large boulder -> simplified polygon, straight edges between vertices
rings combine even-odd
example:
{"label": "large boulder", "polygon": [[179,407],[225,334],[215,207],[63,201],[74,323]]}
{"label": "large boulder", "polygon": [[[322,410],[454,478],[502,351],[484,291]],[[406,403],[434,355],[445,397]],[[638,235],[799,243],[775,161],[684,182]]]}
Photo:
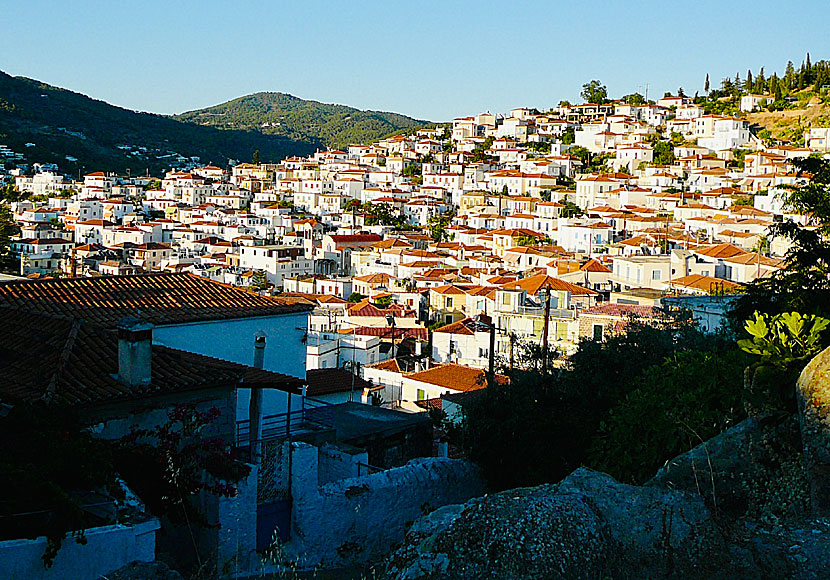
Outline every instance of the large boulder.
{"label": "large boulder", "polygon": [[804,460],[808,475],[810,490],[810,503],[813,514],[818,517],[830,517],[830,347],[812,359],[801,373],[797,385],[797,394],[801,427],[801,435],[804,451]]}
{"label": "large boulder", "polygon": [[478,498],[462,505],[442,508],[416,523],[407,536],[407,542],[391,559],[388,567],[389,577],[398,579],[559,578],[673,578],[758,577],[748,552],[737,551],[727,543],[712,520],[709,511],[699,496],[655,487],[639,487],[622,484],[607,475],[580,468],[559,484],[512,490]]}

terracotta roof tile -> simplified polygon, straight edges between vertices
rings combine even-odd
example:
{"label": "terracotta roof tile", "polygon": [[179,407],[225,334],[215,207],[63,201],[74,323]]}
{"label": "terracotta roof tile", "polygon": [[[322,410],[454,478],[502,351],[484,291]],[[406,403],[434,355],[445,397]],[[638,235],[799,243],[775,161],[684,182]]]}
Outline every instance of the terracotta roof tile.
{"label": "terracotta roof tile", "polygon": [[143,319],[155,325],[176,324],[201,321],[265,316],[309,310],[309,305],[293,304],[287,300],[253,294],[239,288],[211,281],[195,275],[162,273],[133,275],[15,281],[0,283],[0,303],[32,311],[64,315],[85,320],[93,324],[113,328],[122,317],[139,315]]}

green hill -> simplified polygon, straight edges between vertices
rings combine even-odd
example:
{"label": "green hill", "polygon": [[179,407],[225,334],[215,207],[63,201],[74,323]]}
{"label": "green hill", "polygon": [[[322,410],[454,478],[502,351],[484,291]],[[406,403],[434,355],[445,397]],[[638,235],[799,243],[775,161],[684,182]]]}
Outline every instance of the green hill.
{"label": "green hill", "polygon": [[389,112],[365,111],[342,105],[328,104],[303,99],[284,93],[261,92],[238,98],[216,106],[184,113],[173,117],[178,120],[228,130],[258,131],[265,135],[282,137],[337,148],[345,147],[350,143],[367,143],[391,134],[412,129],[428,124],[428,122]]}
{"label": "green hill", "polygon": [[255,150],[259,150],[261,159],[276,161],[288,155],[307,154],[314,151],[317,144],[249,131],[225,131],[186,123],[161,115],[131,111],[67,90],[22,77],[13,77],[0,71],[0,142],[25,155],[28,162],[56,162],[63,172],[72,173],[94,170],[123,171],[129,168],[135,174],[142,174],[149,169],[151,174],[156,174],[176,164],[175,153],[187,157],[198,156],[200,161],[223,165],[230,159],[248,161]]}

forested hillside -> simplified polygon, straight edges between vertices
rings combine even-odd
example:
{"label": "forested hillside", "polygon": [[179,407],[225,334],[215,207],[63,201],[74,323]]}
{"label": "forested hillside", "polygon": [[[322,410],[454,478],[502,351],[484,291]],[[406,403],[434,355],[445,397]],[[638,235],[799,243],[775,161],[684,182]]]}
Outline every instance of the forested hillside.
{"label": "forested hillside", "polygon": [[395,113],[374,111],[365,111],[342,105],[328,104],[302,99],[285,93],[262,92],[246,96],[216,106],[184,113],[174,117],[178,120],[228,130],[259,131],[266,135],[274,135],[331,147],[344,147],[351,143],[367,143],[390,134],[415,128],[428,123]]}
{"label": "forested hillside", "polygon": [[314,151],[318,143],[255,131],[224,130],[187,123],[161,115],[131,111],[67,90],[22,77],[13,77],[0,71],[0,142],[25,155],[28,162],[56,162],[62,171],[73,174],[79,171],[101,170],[122,172],[129,168],[135,174],[147,171],[156,174],[175,165],[178,155],[189,157],[198,156],[201,162],[223,165],[230,159],[249,161],[257,149],[263,161],[277,161],[288,155],[305,155]]}

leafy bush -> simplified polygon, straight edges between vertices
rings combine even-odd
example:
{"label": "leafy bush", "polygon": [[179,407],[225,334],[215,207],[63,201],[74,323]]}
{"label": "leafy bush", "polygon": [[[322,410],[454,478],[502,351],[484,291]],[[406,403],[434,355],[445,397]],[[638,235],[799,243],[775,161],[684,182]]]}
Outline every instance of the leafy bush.
{"label": "leafy bush", "polygon": [[610,410],[608,418],[604,421],[592,443],[589,454],[591,466],[606,472],[623,481],[641,483],[650,478],[665,461],[703,442],[745,418],[742,397],[743,374],[748,357],[738,350],[724,353],[697,351],[684,352],[651,367],[637,379],[637,388],[628,394],[622,402]]}

